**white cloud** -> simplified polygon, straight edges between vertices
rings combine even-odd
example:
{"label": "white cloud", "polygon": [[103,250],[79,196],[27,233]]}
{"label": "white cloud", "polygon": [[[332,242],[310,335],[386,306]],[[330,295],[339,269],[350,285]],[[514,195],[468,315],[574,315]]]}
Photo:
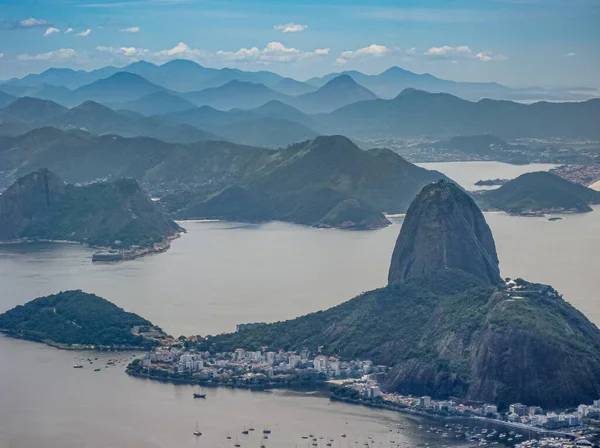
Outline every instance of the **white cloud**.
{"label": "white cloud", "polygon": [[491,51],[485,50],[475,53],[473,51],[469,46],[450,46],[447,45],[439,47],[432,47],[424,53],[425,56],[438,59],[447,59],[453,62],[462,59],[475,59],[482,62],[497,61],[502,61],[507,59],[507,57],[501,54],[495,54]]}
{"label": "white cloud", "polygon": [[356,59],[373,56],[382,56],[391,51],[389,48],[383,45],[370,44],[372,45],[355,50],[347,51],[342,52],[340,56],[336,59],[336,63],[340,64],[344,64],[352,59]]}
{"label": "white cloud", "polygon": [[74,49],[66,48],[65,48],[45,53],[35,54],[31,55],[26,53],[20,54],[17,57],[18,60],[27,61],[33,60],[40,61],[62,61],[75,58],[78,54]]}
{"label": "white cloud", "polygon": [[91,28],[90,30],[89,28],[79,33],[75,34],[75,36],[79,36],[84,37],[88,36],[91,32]]}
{"label": "white cloud", "polygon": [[136,33],[140,32],[141,28],[137,26],[133,26],[135,27],[131,27],[125,28],[120,30],[120,32],[129,33]]}
{"label": "white cloud", "polygon": [[140,57],[148,54],[148,49],[143,48],[129,47],[119,47],[97,46],[96,51],[108,53],[115,55],[130,57]]}
{"label": "white cloud", "polygon": [[467,46],[461,46],[455,47],[446,45],[439,47],[433,47],[428,50],[424,55],[438,57],[467,56],[472,54],[472,50]]}
{"label": "white cloud", "polygon": [[42,27],[46,27],[51,25],[51,22],[47,20],[41,19],[37,19],[32,17],[30,18],[18,21],[17,24],[19,28],[27,28]]}
{"label": "white cloud", "polygon": [[191,48],[183,42],[179,42],[176,46],[170,49],[158,51],[153,53],[153,56],[161,60],[175,59],[175,58],[196,60],[203,56],[204,52],[200,50]]}
{"label": "white cloud", "polygon": [[415,55],[416,53],[416,47],[413,47],[411,48],[407,50],[406,49],[406,54],[411,55]]}
{"label": "white cloud", "polygon": [[275,31],[280,31],[284,33],[294,33],[303,31],[309,27],[306,25],[297,24],[293,23],[286,23],[288,24],[277,25],[273,26]]}
{"label": "white cloud", "polygon": [[4,57],[4,53],[0,53],[0,58],[3,58]]}
{"label": "white cloud", "polygon": [[45,37],[51,35],[51,34],[60,32],[60,30],[54,27],[48,27],[45,31],[43,35]]}
{"label": "white cloud", "polygon": [[569,52],[565,54],[565,57],[575,57],[576,55],[576,53],[574,52]]}
{"label": "white cloud", "polygon": [[231,61],[249,61],[267,64],[272,63],[283,63],[296,62],[303,59],[315,56],[321,56],[329,54],[329,48],[317,49],[311,52],[302,51],[292,47],[287,47],[279,42],[275,41],[267,44],[267,46],[262,50],[255,46],[251,48],[242,48],[235,52],[225,51],[217,51],[216,56],[223,59]]}
{"label": "white cloud", "polygon": [[70,27],[68,28],[64,31],[64,34],[68,34],[73,32],[73,28]]}

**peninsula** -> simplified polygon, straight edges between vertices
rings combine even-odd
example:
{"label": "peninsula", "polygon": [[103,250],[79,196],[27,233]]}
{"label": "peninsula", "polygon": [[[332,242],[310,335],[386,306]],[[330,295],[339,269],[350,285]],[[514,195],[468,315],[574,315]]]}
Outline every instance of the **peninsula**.
{"label": "peninsula", "polygon": [[54,241],[71,241],[111,250],[94,255],[94,261],[110,261],[134,258],[141,255],[166,250],[171,240],[184,231],[175,222],[167,218],[141,189],[135,180],[119,179],[113,182],[102,182],[79,186],[65,184],[58,176],[45,169],[41,169],[20,178],[0,196],[0,242]]}

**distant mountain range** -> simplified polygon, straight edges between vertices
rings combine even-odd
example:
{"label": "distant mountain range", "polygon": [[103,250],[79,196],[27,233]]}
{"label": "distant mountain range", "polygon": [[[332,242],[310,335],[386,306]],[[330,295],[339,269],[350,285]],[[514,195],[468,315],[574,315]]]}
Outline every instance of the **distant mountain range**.
{"label": "distant mountain range", "polygon": [[[19,98],[0,110],[0,135],[23,133],[33,128],[48,125],[63,128],[82,128],[98,134],[113,133],[126,136],[148,136],[172,142],[187,142],[216,139],[228,140],[254,146],[279,147],[300,142],[322,134],[340,134],[366,141],[372,138],[390,137],[394,138],[419,137],[450,140],[444,143],[450,149],[463,145],[466,151],[501,155],[507,161],[518,148],[491,139],[536,138],[583,138],[595,140],[600,139],[600,98],[577,103],[534,103],[529,105],[507,101],[485,100],[472,102],[447,94],[434,94],[409,88],[392,100],[372,99],[374,95],[347,76],[335,78],[317,91],[295,97],[280,94],[264,86],[235,81],[214,90],[200,98],[219,106],[232,106],[238,102],[248,106],[261,103],[257,107],[224,111],[208,106],[197,107],[176,93],[160,90],[144,95],[136,100],[112,103],[113,110],[96,102],[83,102],[69,111],[58,104],[32,98]],[[101,95],[96,87],[123,80],[120,75],[80,89],[108,99],[109,94]],[[352,102],[329,113],[308,114],[300,110],[322,110],[348,101]],[[136,75],[126,75],[124,85],[142,79]],[[143,80],[141,90],[152,90],[154,85]],[[213,96],[216,90],[228,90],[226,97]],[[4,101],[11,101],[8,94]]]}
{"label": "distant mountain range", "polygon": [[70,109],[50,101],[27,97],[23,97],[10,104],[0,111],[0,128],[4,134],[15,134],[10,130],[14,128],[20,132],[23,128],[32,129],[48,126],[64,129],[82,129],[97,134],[115,134],[127,137],[144,136],[156,138],[166,141],[180,143],[187,143],[205,140],[222,140],[222,137],[186,124],[172,124],[149,117],[122,114],[101,104],[91,101],[84,102],[77,106]]}
{"label": "distant mountain range", "polygon": [[[393,67],[377,75],[369,75],[356,71],[333,73],[303,82],[266,71],[252,72],[227,68],[217,69],[204,67],[194,62],[186,60],[172,60],[160,66],[144,61],[135,62],[124,67],[107,66],[90,72],[60,68],[51,68],[39,74],[31,74],[19,79],[14,78],[0,84],[1,90],[15,96],[33,96],[56,101],[65,105],[75,105],[59,102],[59,97],[66,101],[65,91],[51,89],[58,87],[75,90],[122,72],[133,74],[143,77],[151,84],[180,93],[193,92],[220,87],[232,81],[261,84],[278,93],[292,97],[312,92],[340,75],[349,77],[381,98],[391,99],[407,88],[414,88],[436,93],[449,93],[467,99],[477,100],[482,98],[509,99],[522,101],[551,100],[583,100],[600,95],[597,90],[585,88],[561,89],[551,89],[537,88],[517,89],[490,82],[459,82],[441,79],[427,73],[417,74],[398,67]],[[82,100],[95,100],[90,97]]]}
{"label": "distant mountain range", "polygon": [[[272,147],[282,147],[316,137],[320,134],[306,125],[284,118],[288,116],[306,124],[311,124],[310,118],[292,107],[279,103],[267,104],[254,111],[245,111],[223,112],[206,106],[187,110],[186,101],[163,92],[155,92],[136,101],[118,104],[119,108],[129,104],[132,109],[162,111],[185,109],[184,111],[149,117],[130,110],[115,110],[93,101],[86,101],[70,109],[50,101],[27,97],[19,98],[0,110],[0,135],[18,135],[33,129],[48,126],[64,129],[80,129],[100,135],[107,134],[114,134],[126,137],[142,136],[156,138],[167,142],[186,143],[209,140],[228,140],[257,146]],[[168,104],[161,108],[160,103]]]}
{"label": "distant mountain range", "polygon": [[392,100],[379,99],[354,103],[336,110],[328,115],[319,115],[319,120],[329,133],[338,133],[351,136],[425,136],[435,138],[448,138],[460,135],[493,134],[504,138],[527,137],[540,137],[587,138],[597,140],[600,136],[600,98],[577,103],[556,103],[540,102],[526,105],[519,103],[486,99],[475,102],[464,100],[455,96],[443,93],[429,93],[421,90],[407,89]]}

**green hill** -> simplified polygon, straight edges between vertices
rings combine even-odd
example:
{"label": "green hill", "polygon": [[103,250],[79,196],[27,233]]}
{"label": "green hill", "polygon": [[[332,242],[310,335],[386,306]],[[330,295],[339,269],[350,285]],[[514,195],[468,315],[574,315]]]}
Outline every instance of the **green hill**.
{"label": "green hill", "polygon": [[484,205],[511,213],[518,214],[536,213],[540,212],[547,213],[572,212],[588,212],[592,210],[589,204],[595,204],[600,203],[600,193],[581,185],[570,182],[556,175],[546,172],[534,172],[524,174],[494,190],[479,192],[478,196]]}
{"label": "green hill", "polygon": [[0,240],[65,240],[81,242],[96,246],[123,248],[134,246],[148,247],[156,243],[161,243],[174,236],[182,230],[176,223],[168,219],[139,187],[136,181],[129,179],[122,179],[109,183],[97,183],[80,187],[65,184],[62,180],[47,170],[39,170],[19,179],[0,196]]}
{"label": "green hill", "polygon": [[[380,227],[387,223],[382,212],[398,213],[406,211],[411,200],[424,184],[444,177],[442,174],[417,167],[389,150],[363,151],[342,135],[317,138],[277,151],[262,155],[262,164],[250,169],[229,184],[242,187],[246,195],[250,195],[261,204],[260,208],[264,213],[260,220],[280,220],[310,225],[323,225],[344,224],[339,219],[346,213],[353,214],[352,221],[358,227]],[[169,195],[161,200],[173,215],[179,218],[201,218],[236,215],[242,220],[249,212],[240,200],[230,201],[231,207],[225,211],[223,207],[228,201],[218,200],[219,195],[232,192],[225,190],[221,191],[200,191],[194,198],[185,193],[188,202],[180,200],[181,194]],[[348,200],[357,200],[361,206],[348,206],[353,203],[340,204]],[[219,213],[209,207],[217,203]]]}
{"label": "green hill", "polygon": [[[492,241],[485,241],[489,230],[482,214],[467,194],[454,187],[449,194],[447,182],[437,182],[424,188],[410,207],[404,221],[416,224],[401,231],[392,258],[388,286],[365,293],[338,306],[287,321],[264,325],[241,332],[210,337],[200,343],[200,349],[227,351],[243,348],[250,350],[266,347],[271,350],[298,350],[304,348],[345,359],[367,359],[390,368],[381,385],[386,390],[415,395],[430,395],[437,398],[454,397],[497,403],[502,406],[518,402],[550,408],[571,406],[597,398],[600,394],[600,330],[550,286],[532,283],[519,279],[514,283],[499,282],[498,265]],[[466,245],[462,252],[443,250],[461,244]],[[445,233],[445,239],[434,240],[439,233]],[[429,240],[421,236],[430,234]]]}
{"label": "green hill", "polygon": [[34,299],[22,306],[18,306],[0,315],[0,330],[10,336],[65,346],[83,345],[88,346],[126,346],[130,348],[149,348],[157,343],[134,334],[132,331],[136,326],[151,327],[151,323],[135,314],[127,312],[108,301],[95,295],[85,293],[80,290],[73,290]]}

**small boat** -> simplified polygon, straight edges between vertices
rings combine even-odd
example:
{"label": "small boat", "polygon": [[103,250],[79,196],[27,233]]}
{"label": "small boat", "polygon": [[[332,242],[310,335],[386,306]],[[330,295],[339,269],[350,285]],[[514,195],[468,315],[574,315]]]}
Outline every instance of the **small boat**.
{"label": "small boat", "polygon": [[198,390],[192,394],[194,398],[198,398],[205,399],[206,397],[206,395],[203,390]]}
{"label": "small boat", "polygon": [[198,427],[198,423],[197,421],[195,432],[194,430],[193,435],[197,436],[201,436],[203,434],[199,431]]}
{"label": "small boat", "polygon": [[263,432],[263,434],[270,434],[271,432],[271,430],[265,425]]}
{"label": "small boat", "polygon": [[346,438],[347,437],[345,433],[342,433],[341,436],[342,438]]}
{"label": "small boat", "polygon": [[249,431],[253,431],[255,430],[253,426],[252,422],[251,420],[250,425],[248,429]]}
{"label": "small boat", "polygon": [[243,431],[242,432],[243,435],[247,435],[249,434],[249,430],[244,427]]}
{"label": "small boat", "polygon": [[93,370],[96,372],[101,371],[101,368],[97,368]]}
{"label": "small boat", "polygon": [[238,440],[236,436],[236,441],[234,445],[235,448],[237,448],[241,447],[241,445]]}
{"label": "small boat", "polygon": [[230,440],[232,438],[230,434],[228,432],[226,438],[226,439]]}
{"label": "small boat", "polygon": [[73,368],[79,369],[83,368],[83,365],[80,363],[78,363],[74,365]]}

